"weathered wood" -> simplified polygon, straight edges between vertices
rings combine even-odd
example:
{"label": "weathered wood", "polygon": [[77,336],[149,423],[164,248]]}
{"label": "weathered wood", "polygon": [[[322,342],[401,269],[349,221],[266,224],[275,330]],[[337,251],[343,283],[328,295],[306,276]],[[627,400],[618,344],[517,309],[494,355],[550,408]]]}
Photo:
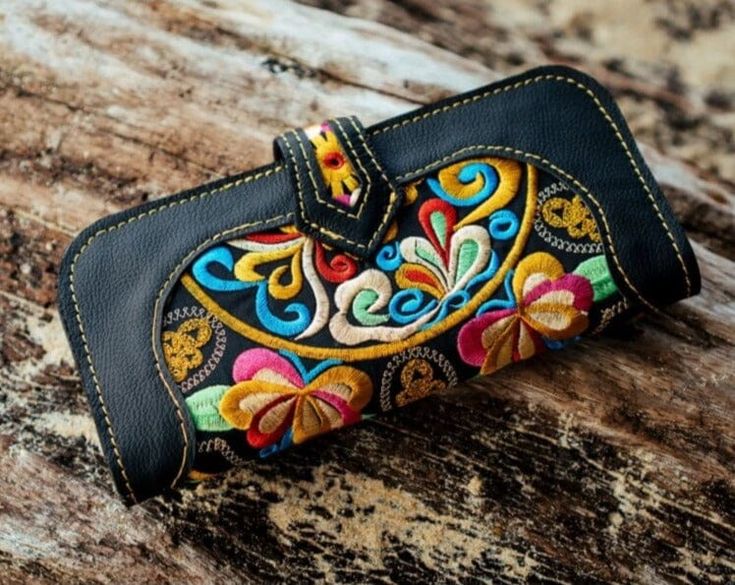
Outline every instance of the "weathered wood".
{"label": "weathered wood", "polygon": [[[735,203],[731,162],[733,80],[710,79],[697,86],[698,73],[671,51],[664,68],[630,55],[631,48],[609,45],[594,26],[605,18],[599,8],[574,11],[552,1],[542,14],[531,2],[493,3],[492,9],[475,2],[354,2],[329,5],[360,19],[284,2],[69,0],[63,2],[7,0],[0,5],[0,381],[0,581],[5,582],[431,582],[729,582],[735,574],[735,379],[732,366],[735,342]],[[654,171],[694,238],[703,274],[703,294],[607,335],[436,397],[179,494],[159,498],[134,510],[125,510],[114,497],[54,304],[56,270],[63,249],[76,231],[102,215],[219,176],[268,162],[271,138],[285,128],[353,112],[368,123],[551,57],[576,62],[605,77],[619,96]],[[711,36],[727,44],[731,21],[703,3],[684,3],[712,25],[696,32],[698,45]],[[662,27],[680,26],[678,9],[662,13]],[[663,8],[646,5],[638,19],[649,23]],[[672,68],[681,69],[679,86],[671,86]],[[613,19],[599,30],[618,30]]]}

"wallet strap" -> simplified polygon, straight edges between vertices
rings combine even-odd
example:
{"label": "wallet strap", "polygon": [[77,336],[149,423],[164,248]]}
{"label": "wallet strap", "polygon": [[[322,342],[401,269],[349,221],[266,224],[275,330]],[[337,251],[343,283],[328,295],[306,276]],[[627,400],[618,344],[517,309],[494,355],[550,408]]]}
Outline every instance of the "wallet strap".
{"label": "wallet strap", "polygon": [[313,129],[297,129],[286,132],[275,140],[275,157],[281,159],[294,179],[296,203],[294,207],[296,228],[325,243],[361,258],[368,258],[380,244],[401,202],[401,195],[395,188],[370,145],[363,126],[355,116],[332,119]]}

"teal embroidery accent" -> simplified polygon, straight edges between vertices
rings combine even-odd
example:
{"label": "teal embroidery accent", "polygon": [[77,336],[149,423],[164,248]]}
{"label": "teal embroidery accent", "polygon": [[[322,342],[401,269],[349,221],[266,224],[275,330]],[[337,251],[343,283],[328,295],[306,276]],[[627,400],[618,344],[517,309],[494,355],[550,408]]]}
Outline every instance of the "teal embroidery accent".
{"label": "teal embroidery accent", "polygon": [[414,288],[410,288],[398,292],[394,295],[389,304],[389,312],[392,319],[401,324],[411,323],[432,310],[436,307],[437,303],[436,299],[430,299],[428,303],[423,304],[426,296],[422,291]]}
{"label": "teal embroidery accent", "polygon": [[234,268],[234,260],[232,254],[229,249],[223,246],[218,246],[206,252],[194,262],[192,269],[192,274],[197,281],[210,290],[225,292],[238,291],[248,288],[253,284],[235,280],[226,280],[218,277],[210,272],[210,265],[219,265],[228,273],[232,272]]}
{"label": "teal embroidery accent", "polygon": [[509,240],[517,235],[520,223],[516,214],[510,210],[499,210],[491,215],[489,219],[489,231],[492,237],[498,240]]}
{"label": "teal embroidery accent", "polygon": [[385,271],[394,271],[399,267],[402,261],[402,256],[401,256],[398,242],[391,242],[391,243],[384,245],[378,252],[376,256],[376,262],[379,268]]}
{"label": "teal embroidery accent", "polygon": [[328,359],[321,361],[315,366],[312,369],[308,370],[299,356],[293,352],[286,350],[280,350],[279,353],[290,361],[296,367],[304,382],[307,384],[317,377],[317,376],[331,367],[342,363],[342,361],[337,359]]}
{"label": "teal embroidery accent", "polygon": [[504,289],[507,299],[502,299],[498,298],[490,300],[480,306],[475,314],[478,316],[491,310],[496,310],[511,309],[516,307],[516,301],[512,286],[512,281],[515,271],[511,269],[508,272],[504,280]]}

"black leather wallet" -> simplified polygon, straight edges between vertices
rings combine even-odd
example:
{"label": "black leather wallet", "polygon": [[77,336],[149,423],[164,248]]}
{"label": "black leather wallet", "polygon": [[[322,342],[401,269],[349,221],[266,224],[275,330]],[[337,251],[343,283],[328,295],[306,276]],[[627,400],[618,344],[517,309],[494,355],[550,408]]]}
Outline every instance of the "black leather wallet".
{"label": "black leather wallet", "polygon": [[101,219],[73,241],[63,261],[59,292],[61,311],[115,483],[127,503],[135,503],[173,487],[282,450],[322,434],[545,351],[556,350],[637,310],[666,304],[697,293],[700,279],[692,250],[609,94],[590,77],[564,67],[545,67],[446,100],[368,128],[353,117],[337,118],[277,137],[273,164]]}

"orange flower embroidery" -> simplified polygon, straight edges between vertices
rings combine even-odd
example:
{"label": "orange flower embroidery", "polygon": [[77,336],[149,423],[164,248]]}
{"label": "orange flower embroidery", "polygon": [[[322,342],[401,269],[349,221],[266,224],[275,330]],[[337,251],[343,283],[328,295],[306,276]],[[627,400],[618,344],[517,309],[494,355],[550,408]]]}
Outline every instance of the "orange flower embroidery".
{"label": "orange flower embroidery", "polygon": [[310,380],[305,378],[290,361],[279,354],[268,349],[261,348],[244,351],[235,362],[233,372],[235,383],[224,395],[219,404],[219,411],[222,417],[235,428],[246,430],[248,443],[255,448],[263,448],[276,444],[289,432],[293,442],[297,444],[322,433],[357,422],[361,418],[360,413],[372,397],[372,383],[368,375],[352,367],[340,365],[329,367]]}

